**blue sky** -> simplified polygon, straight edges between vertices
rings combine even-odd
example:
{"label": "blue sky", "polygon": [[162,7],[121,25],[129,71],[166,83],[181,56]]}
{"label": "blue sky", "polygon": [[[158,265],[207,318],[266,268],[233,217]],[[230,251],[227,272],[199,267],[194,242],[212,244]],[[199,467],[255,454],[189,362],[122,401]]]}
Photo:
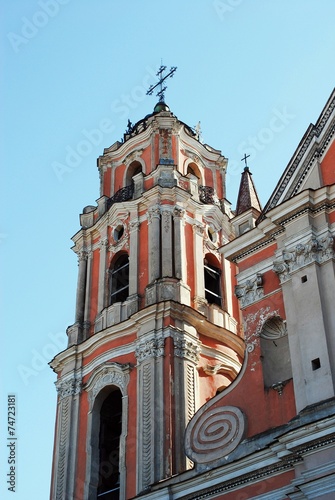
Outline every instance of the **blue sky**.
{"label": "blue sky", "polygon": [[[262,204],[266,202],[310,122],[316,121],[334,86],[335,4],[332,0],[192,0],[161,2],[150,0],[11,0],[0,0],[2,68],[1,95],[1,152],[2,178],[0,240],[2,283],[2,329],[5,346],[1,358],[1,463],[0,498],[44,500],[48,498],[56,405],[55,376],[46,363],[66,345],[65,328],[74,322],[77,264],[69,238],[79,230],[79,212],[99,197],[99,179],[95,160],[104,149],[122,137],[129,119],[134,123],[153,110],[157,98],[145,95],[162,60],[165,65],[178,67],[176,74],[168,83],[166,101],[176,116],[191,126],[201,122],[202,140],[228,156],[227,197],[235,206],[244,153],[250,154],[249,164]],[[6,475],[9,470],[7,440],[7,395],[14,393],[17,399],[17,482],[15,495],[7,490]]]}

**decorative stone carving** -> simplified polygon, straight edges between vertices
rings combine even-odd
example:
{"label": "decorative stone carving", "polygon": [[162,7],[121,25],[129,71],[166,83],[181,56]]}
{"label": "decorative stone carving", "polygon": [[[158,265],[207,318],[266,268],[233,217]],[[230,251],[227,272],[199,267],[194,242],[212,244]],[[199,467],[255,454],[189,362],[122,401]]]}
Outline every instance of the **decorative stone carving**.
{"label": "decorative stone carving", "polygon": [[144,341],[138,343],[135,350],[135,355],[140,363],[149,358],[156,358],[164,355],[164,347],[165,341],[163,336],[158,338],[151,338]]}
{"label": "decorative stone carving", "polygon": [[288,381],[279,382],[272,384],[271,388],[277,392],[279,396],[281,396],[283,392],[283,390]]}
{"label": "decorative stone carving", "polygon": [[164,159],[171,159],[172,157],[172,149],[171,130],[167,129],[160,129],[159,132],[159,158]]}
{"label": "decorative stone carving", "polygon": [[67,397],[76,395],[80,393],[82,388],[82,383],[81,378],[77,378],[76,377],[63,381],[61,378],[60,380],[56,382],[56,388],[59,398],[62,399]]}
{"label": "decorative stone carving", "polygon": [[174,218],[178,218],[182,219],[185,215],[185,211],[186,212],[184,208],[177,206],[175,206],[173,210],[173,214]]}
{"label": "decorative stone carving", "polygon": [[247,352],[249,353],[253,352],[255,348],[259,343],[260,335],[266,321],[274,317],[279,317],[279,310],[272,310],[270,306],[268,306],[259,308],[256,312],[252,313],[246,314],[244,318],[244,332]]}
{"label": "decorative stone carving", "polygon": [[195,222],[192,227],[194,233],[200,236],[204,236],[205,228],[202,224]]}
{"label": "decorative stone carving", "polygon": [[197,364],[199,360],[200,345],[197,339],[192,339],[184,334],[176,332],[173,332],[174,350],[175,355],[180,358],[184,358],[189,360]]}
{"label": "decorative stone carving", "polygon": [[131,364],[120,364],[114,362],[104,366],[96,371],[90,378],[85,388],[86,391],[89,392],[89,399],[91,408],[93,404],[96,397],[100,390],[109,385],[116,385],[121,391],[123,396],[126,395],[126,391],[129,380],[129,372],[131,368]]}
{"label": "decorative stone carving", "polygon": [[137,231],[139,229],[140,225],[140,221],[137,219],[132,219],[129,223],[129,230],[130,232]]}
{"label": "decorative stone carving", "polygon": [[199,312],[204,315],[206,315],[208,311],[208,304],[207,300],[203,297],[199,296],[195,296],[194,299],[194,303],[195,309]]}
{"label": "decorative stone carving", "polygon": [[187,455],[195,462],[199,464],[203,464],[215,461],[226,456],[236,448],[243,438],[245,427],[245,416],[239,408],[230,406],[212,408],[211,405],[205,405],[203,412],[202,409],[197,412],[186,429],[185,442],[185,447]]}
{"label": "decorative stone carving", "polygon": [[250,353],[254,351],[255,347],[255,346],[257,342],[258,341],[254,340],[250,343],[247,343],[246,345],[246,349],[248,353]]}
{"label": "decorative stone carving", "polygon": [[171,220],[171,212],[172,211],[164,209],[166,210],[162,210],[161,215],[162,213],[162,225],[166,233],[169,232],[170,228]]}
{"label": "decorative stone carving", "polygon": [[313,262],[316,262],[320,264],[334,257],[334,238],[329,232],[327,235],[319,239],[313,237],[304,244],[300,243],[295,246],[292,250],[284,249],[282,251],[282,255],[277,259],[273,261],[273,270],[279,277],[281,283],[283,283],[290,279],[291,273]]}
{"label": "decorative stone carving", "polygon": [[56,500],[62,500],[64,497],[64,493],[66,485],[65,483],[66,479],[66,467],[67,463],[66,456],[66,452],[68,444],[68,439],[70,423],[70,417],[69,419],[70,410],[70,406],[69,399],[65,399],[61,403],[59,411],[60,429],[59,435],[58,450],[58,456],[56,477],[57,479],[55,495]]}
{"label": "decorative stone carving", "polygon": [[138,149],[133,151],[130,153],[123,159],[123,163],[128,167],[134,160],[138,160],[141,156],[144,150],[143,147],[142,149]]}
{"label": "decorative stone carving", "polygon": [[108,246],[108,238],[102,238],[99,242],[100,249],[103,249],[104,247],[107,248]]}
{"label": "decorative stone carving", "polygon": [[78,259],[79,263],[81,261],[86,261],[88,258],[88,251],[87,253],[86,249],[83,249],[79,251],[77,255],[78,255]]}
{"label": "decorative stone carving", "polygon": [[261,337],[268,340],[274,340],[282,337],[287,335],[287,330],[285,322],[278,316],[273,317],[268,319],[264,324],[260,334]]}
{"label": "decorative stone carving", "polygon": [[156,205],[154,206],[149,208],[148,212],[147,213],[148,224],[150,224],[153,220],[155,218],[159,219],[161,215],[160,205]]}
{"label": "decorative stone carving", "polygon": [[253,279],[248,279],[244,284],[240,284],[235,286],[235,294],[237,298],[241,301],[241,306],[244,307],[256,301],[264,296],[263,286],[263,280],[261,275],[257,274]]}

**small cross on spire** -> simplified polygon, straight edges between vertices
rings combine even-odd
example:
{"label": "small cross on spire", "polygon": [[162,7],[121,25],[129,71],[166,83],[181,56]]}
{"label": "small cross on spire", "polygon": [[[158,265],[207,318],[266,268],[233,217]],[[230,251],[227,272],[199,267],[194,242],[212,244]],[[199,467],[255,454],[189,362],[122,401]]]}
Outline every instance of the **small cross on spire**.
{"label": "small cross on spire", "polygon": [[249,159],[250,155],[246,155],[246,153],[243,158],[240,160],[245,162],[245,170],[248,169],[247,160],[248,157]]}
{"label": "small cross on spire", "polygon": [[152,95],[153,91],[158,87],[160,87],[160,89],[156,94],[159,98],[160,103],[161,102],[165,102],[165,96],[164,94],[167,87],[163,86],[163,82],[168,78],[173,76],[177,68],[178,67],[171,67],[168,74],[165,76],[163,76],[164,71],[166,70],[166,66],[161,65],[156,75],[157,75],[159,79],[157,83],[155,85],[151,85],[147,92],[146,91],[146,95]]}

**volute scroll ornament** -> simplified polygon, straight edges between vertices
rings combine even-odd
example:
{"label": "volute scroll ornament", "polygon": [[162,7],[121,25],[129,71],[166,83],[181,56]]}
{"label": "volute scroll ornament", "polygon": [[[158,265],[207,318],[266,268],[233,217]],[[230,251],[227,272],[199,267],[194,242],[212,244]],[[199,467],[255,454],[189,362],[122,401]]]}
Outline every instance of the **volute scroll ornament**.
{"label": "volute scroll ornament", "polygon": [[264,293],[263,288],[263,279],[261,275],[257,273],[255,277],[247,280],[245,283],[241,284],[235,286],[235,295],[241,302],[242,307],[246,306],[250,304],[263,297]]}
{"label": "volute scroll ornament", "polygon": [[186,429],[185,442],[185,446],[186,452],[190,459],[198,464],[206,464],[223,458],[232,452],[239,444],[242,440],[245,432],[246,420],[244,414],[239,408],[232,406],[225,406],[213,408],[210,406],[205,406],[205,411],[200,410],[196,413]]}

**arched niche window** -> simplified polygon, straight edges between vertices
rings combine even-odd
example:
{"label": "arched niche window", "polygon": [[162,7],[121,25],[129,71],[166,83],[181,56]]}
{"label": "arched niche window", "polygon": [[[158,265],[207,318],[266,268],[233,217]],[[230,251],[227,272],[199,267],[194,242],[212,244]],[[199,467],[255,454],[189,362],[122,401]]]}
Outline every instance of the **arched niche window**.
{"label": "arched niche window", "polygon": [[186,171],[187,176],[196,181],[198,185],[201,185],[202,184],[201,179],[201,174],[198,166],[194,163],[189,163],[187,167],[187,173]]}
{"label": "arched niche window", "polygon": [[99,479],[97,491],[97,499],[106,500],[119,500],[120,496],[120,438],[122,430],[122,395],[120,390],[114,388],[105,399],[102,404],[100,410],[99,443]]}
{"label": "arched niche window", "polygon": [[128,186],[132,185],[133,181],[133,177],[139,173],[142,172],[142,164],[138,161],[134,161],[128,166],[126,174],[126,186]]}
{"label": "arched niche window", "polygon": [[276,316],[267,320],[264,324],[260,334],[261,355],[263,370],[264,385],[267,389],[274,385],[292,378],[292,370],[287,331],[284,321],[280,317]]}
{"label": "arched niche window", "polygon": [[206,299],[209,304],[215,304],[222,307],[222,302],[221,279],[221,270],[218,265],[215,259],[210,258],[213,256],[206,256],[204,263],[204,274],[205,296]]}
{"label": "arched niche window", "polygon": [[122,302],[126,300],[129,294],[129,259],[128,254],[122,254],[114,260],[111,265],[109,272],[109,305],[118,302]]}

